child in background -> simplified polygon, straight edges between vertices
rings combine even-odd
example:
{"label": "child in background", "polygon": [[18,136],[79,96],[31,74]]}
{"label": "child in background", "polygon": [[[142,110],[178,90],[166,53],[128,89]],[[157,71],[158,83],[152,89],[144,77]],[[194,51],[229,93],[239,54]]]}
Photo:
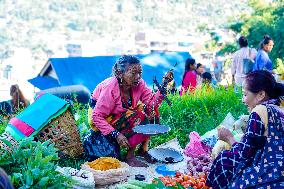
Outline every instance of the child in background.
{"label": "child in background", "polygon": [[214,89],[214,85],[212,81],[213,78],[212,77],[211,73],[207,72],[205,72],[201,75],[202,81],[202,88],[204,88],[205,86],[206,90],[206,91],[210,91]]}
{"label": "child in background", "polygon": [[209,72],[205,72],[201,75],[202,81],[202,85],[206,84],[207,85],[211,85],[212,83],[212,76]]}

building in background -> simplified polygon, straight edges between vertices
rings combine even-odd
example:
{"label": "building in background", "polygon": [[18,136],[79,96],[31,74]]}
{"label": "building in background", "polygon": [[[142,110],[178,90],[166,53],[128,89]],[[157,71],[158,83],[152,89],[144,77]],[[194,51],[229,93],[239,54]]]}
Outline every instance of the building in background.
{"label": "building in background", "polygon": [[81,44],[76,44],[68,43],[66,46],[66,50],[68,54],[68,57],[81,57],[82,55],[82,49]]}

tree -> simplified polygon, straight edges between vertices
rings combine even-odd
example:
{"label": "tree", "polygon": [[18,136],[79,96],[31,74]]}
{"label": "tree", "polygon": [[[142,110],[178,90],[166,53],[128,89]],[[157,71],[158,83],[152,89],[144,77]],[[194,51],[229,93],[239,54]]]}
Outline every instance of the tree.
{"label": "tree", "polygon": [[[277,58],[283,59],[284,55],[284,46],[283,42],[284,36],[284,1],[275,1],[272,3],[268,3],[262,0],[261,1],[255,0],[249,0],[249,4],[254,10],[251,16],[243,15],[239,21],[231,24],[229,28],[236,32],[246,36],[249,42],[249,44],[257,48],[258,48],[259,44],[263,38],[264,35],[270,35],[274,41],[274,47],[270,55],[271,59],[275,62]],[[227,46],[223,51],[229,50]]]}

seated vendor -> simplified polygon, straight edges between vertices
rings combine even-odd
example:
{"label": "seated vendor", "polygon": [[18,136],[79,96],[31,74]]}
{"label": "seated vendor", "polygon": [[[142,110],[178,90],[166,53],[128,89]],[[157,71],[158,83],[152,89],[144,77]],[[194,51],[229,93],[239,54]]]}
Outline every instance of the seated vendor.
{"label": "seated vendor", "polygon": [[[136,133],[132,129],[137,125],[147,124],[152,120],[158,121],[158,108],[164,98],[160,91],[153,93],[146,85],[142,78],[142,67],[138,58],[130,55],[124,55],[117,60],[113,67],[113,76],[105,80],[98,85],[92,94],[91,105],[93,109],[91,112],[91,127],[96,132],[101,132],[110,142],[118,144],[117,153],[120,153],[120,148],[122,147],[127,148],[126,161],[130,166],[143,167],[148,165],[136,159],[134,153],[137,145],[141,145],[137,152],[139,156],[143,157],[148,163],[154,163],[151,157],[148,153],[149,136]],[[163,77],[168,77],[167,74]]]}
{"label": "seated vendor", "polygon": [[246,131],[240,143],[238,143],[230,131],[225,128],[220,128],[218,131],[219,140],[223,140],[231,145],[233,149],[222,151],[213,162],[211,169],[206,181],[206,185],[215,189],[224,188],[276,188],[284,188],[284,126],[284,117],[283,104],[284,88],[283,84],[277,83],[271,73],[267,71],[255,71],[246,75],[243,87],[243,101],[248,107],[250,114]]}

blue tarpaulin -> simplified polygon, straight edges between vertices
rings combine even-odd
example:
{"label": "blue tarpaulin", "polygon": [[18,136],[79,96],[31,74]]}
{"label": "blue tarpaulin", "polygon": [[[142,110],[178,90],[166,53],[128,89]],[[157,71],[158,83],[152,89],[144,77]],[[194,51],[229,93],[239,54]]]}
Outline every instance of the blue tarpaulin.
{"label": "blue tarpaulin", "polygon": [[[28,81],[35,86],[43,90],[48,88],[61,86],[78,85],[80,84],[85,86],[91,91],[93,91],[97,84],[107,78],[111,76],[112,67],[116,61],[120,56],[98,56],[94,57],[80,57],[58,58],[50,58],[49,60],[58,78],[57,83],[52,80],[46,80],[42,78],[47,76],[39,76]],[[180,85],[182,76],[184,71],[184,63],[187,58],[191,57],[188,52],[167,52],[163,53],[154,53],[143,55],[136,55],[141,61],[143,69],[142,77],[150,87],[153,83],[154,76],[157,76],[158,81],[161,81],[163,75],[170,69],[178,62],[178,65],[174,69],[175,80],[178,86]]]}
{"label": "blue tarpaulin", "polygon": [[54,87],[58,87],[60,86],[58,82],[59,81],[51,77],[47,76],[38,76],[36,77],[28,80],[31,84],[42,90]]}

